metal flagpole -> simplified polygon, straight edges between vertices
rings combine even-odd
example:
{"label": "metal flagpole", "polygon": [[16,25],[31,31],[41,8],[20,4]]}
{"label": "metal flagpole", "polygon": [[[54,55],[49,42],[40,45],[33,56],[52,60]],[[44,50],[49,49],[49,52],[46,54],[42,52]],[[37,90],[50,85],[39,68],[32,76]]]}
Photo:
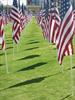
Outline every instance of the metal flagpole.
{"label": "metal flagpole", "polygon": [[4,50],[5,56],[6,65],[6,69],[7,75],[9,73],[8,68],[7,56],[6,50]]}
{"label": "metal flagpole", "polygon": [[[21,7],[20,0],[18,0],[18,7],[20,13]],[[18,49],[19,43],[17,43],[17,50],[16,50],[18,54],[19,49],[18,51],[19,47]]]}
{"label": "metal flagpole", "polygon": [[63,74],[64,70],[63,65],[64,64],[60,65],[60,69]]}
{"label": "metal flagpole", "polygon": [[[5,53],[5,59],[6,65],[6,69],[7,75],[9,73],[8,68],[7,57],[6,51],[5,48],[5,40],[2,48],[3,48],[4,55]],[[7,0],[7,4],[8,6],[8,2]],[[3,37],[4,39],[4,34]],[[2,40],[2,42],[3,42],[3,41]]]}
{"label": "metal flagpole", "polygon": [[74,9],[74,0],[73,1],[73,11]]}
{"label": "metal flagpole", "polygon": [[18,49],[18,44],[17,45],[16,44],[17,48],[16,52],[17,51],[16,53],[17,55],[19,50]]}
{"label": "metal flagpole", "polygon": [[[71,95],[74,96],[74,83],[73,70],[73,66],[72,59],[72,55],[70,55],[70,75],[71,87]],[[73,0],[72,4],[73,2],[73,11],[74,9],[74,0]]]}
{"label": "metal flagpole", "polygon": [[72,54],[70,57],[70,72],[71,78],[70,76],[71,84],[71,93],[73,97],[74,95],[74,87],[73,74],[73,70],[72,66],[73,68],[72,59]]}
{"label": "metal flagpole", "polygon": [[[3,15],[3,4],[0,4],[1,8],[0,9],[1,16],[0,17],[0,21]],[[1,42],[2,40],[0,38],[0,46],[2,43]],[[1,56],[0,62],[2,63],[2,58]],[[0,50],[1,52],[2,55],[2,50]],[[0,26],[1,28],[1,24]],[[1,13],[1,11],[2,11],[2,12]]]}
{"label": "metal flagpole", "polygon": [[[58,10],[61,5],[60,4],[60,0],[55,0],[55,6],[56,8],[57,6]],[[62,63],[60,66],[60,72],[64,73],[62,72],[64,72],[64,67]]]}
{"label": "metal flagpole", "polygon": [[14,39],[13,41],[13,61],[14,59]]}
{"label": "metal flagpole", "polygon": [[[5,55],[5,59],[6,65],[6,69],[7,75],[9,73],[8,68],[8,64],[7,55],[6,48],[4,51]],[[6,15],[8,11],[8,10],[6,7]],[[7,7],[8,5],[8,0],[7,1]],[[5,45],[5,44],[4,43],[4,45]]]}

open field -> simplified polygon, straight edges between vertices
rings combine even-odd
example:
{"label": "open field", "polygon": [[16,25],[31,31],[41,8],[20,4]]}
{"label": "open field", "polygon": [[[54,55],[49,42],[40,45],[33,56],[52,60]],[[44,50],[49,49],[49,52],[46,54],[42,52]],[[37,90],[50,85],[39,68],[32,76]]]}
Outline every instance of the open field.
{"label": "open field", "polygon": [[[13,54],[13,44],[11,36],[12,36],[11,31],[11,24],[7,25],[5,28],[5,34],[7,50],[6,49],[7,55],[9,71],[9,74],[6,73],[5,58],[4,54],[1,50],[0,53],[0,100],[75,100],[75,96],[73,97],[71,97],[71,93],[70,70],[70,57],[64,57],[63,64],[63,68],[64,70],[62,74],[61,70],[61,66],[58,64],[57,57],[57,51],[54,45],[48,43],[48,41],[43,38],[41,30],[37,24],[36,20],[33,18],[31,22],[28,24],[24,30],[20,39],[20,43],[18,45],[14,45],[14,57]],[[75,91],[75,53],[73,56],[73,67],[74,85],[74,93]],[[73,42],[75,43],[74,39]],[[75,48],[75,45],[74,46]]]}

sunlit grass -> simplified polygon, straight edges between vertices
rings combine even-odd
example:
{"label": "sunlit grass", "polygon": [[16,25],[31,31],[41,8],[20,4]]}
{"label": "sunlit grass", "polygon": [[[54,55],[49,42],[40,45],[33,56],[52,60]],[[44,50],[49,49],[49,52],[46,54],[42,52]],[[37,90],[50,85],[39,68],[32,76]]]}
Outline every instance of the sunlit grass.
{"label": "sunlit grass", "polygon": [[[63,68],[64,70],[62,74],[61,70],[61,66],[58,64],[57,57],[57,51],[54,45],[50,44],[47,40],[44,40],[41,30],[42,29],[38,26],[36,21],[34,17],[33,17],[32,21],[28,24],[24,30],[21,35],[20,41],[18,45],[14,44],[14,60],[13,57],[13,47],[12,36],[12,32],[11,30],[12,26],[13,25],[9,24],[5,27],[5,36],[6,44],[7,50],[6,48],[8,62],[9,74],[6,73],[5,56],[3,51],[0,51],[0,65],[1,63],[0,70],[0,100],[39,100],[75,100],[75,97],[71,97],[70,94],[71,94],[70,79],[70,70],[67,69],[70,68],[70,57],[64,57],[63,64]],[[73,66],[75,66],[75,55],[73,55]],[[74,82],[75,84],[75,69],[73,69]],[[75,90],[75,85],[74,88]]]}

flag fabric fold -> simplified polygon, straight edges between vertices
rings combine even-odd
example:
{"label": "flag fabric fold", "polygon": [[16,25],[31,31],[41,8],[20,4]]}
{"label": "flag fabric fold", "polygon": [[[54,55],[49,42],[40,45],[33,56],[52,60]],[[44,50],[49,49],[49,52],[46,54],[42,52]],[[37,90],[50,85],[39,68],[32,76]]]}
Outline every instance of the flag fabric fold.
{"label": "flag fabric fold", "polygon": [[13,0],[13,6],[11,8],[11,12],[10,16],[13,21],[13,25],[12,29],[13,33],[12,35],[13,39],[15,42],[16,43],[18,43],[20,38],[20,12],[18,8],[17,0]]}
{"label": "flag fabric fold", "polygon": [[74,34],[75,32],[75,9],[73,10],[74,20]]}
{"label": "flag fabric fold", "polygon": [[59,3],[61,3],[60,8],[61,9],[58,9],[58,5],[57,5],[55,0],[51,0],[50,2],[50,6],[48,5],[49,3],[48,3],[49,1],[47,0],[47,4],[46,5],[46,1],[44,5],[45,5],[44,9],[43,9],[38,13],[37,20],[38,23],[41,27],[43,31],[44,35],[45,38],[49,40],[50,43],[56,44],[56,45],[58,52],[58,60],[61,65],[64,56],[72,55],[73,53],[73,47],[72,40],[74,32],[74,20],[72,11],[73,11],[72,8],[72,4],[71,6],[70,0],[64,0]]}
{"label": "flag fabric fold", "polygon": [[4,17],[0,16],[0,43],[2,46],[1,50],[2,49],[5,50],[6,46],[5,47],[4,35],[4,25],[3,18]]}
{"label": "flag fabric fold", "polygon": [[71,43],[72,45],[72,40],[74,33],[74,26],[73,15],[72,10],[73,12],[72,7],[70,0],[63,0],[62,2],[61,0],[61,5],[60,14],[61,22],[58,32],[56,43],[58,51],[58,60],[61,65],[62,63],[63,58],[66,53],[66,50],[68,53],[68,48],[70,50],[69,55],[72,55],[72,51],[73,51],[71,47],[72,46]]}

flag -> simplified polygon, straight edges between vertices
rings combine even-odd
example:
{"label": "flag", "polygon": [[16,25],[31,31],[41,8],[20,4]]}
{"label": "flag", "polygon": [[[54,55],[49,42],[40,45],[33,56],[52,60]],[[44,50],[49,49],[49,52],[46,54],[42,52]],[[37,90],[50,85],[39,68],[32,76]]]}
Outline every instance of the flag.
{"label": "flag", "polygon": [[74,53],[73,48],[72,40],[68,43],[68,47],[67,47],[65,52],[64,55],[65,56],[72,55]]}
{"label": "flag", "polygon": [[0,16],[0,44],[2,45],[2,49],[5,50],[5,46],[4,35],[4,25],[2,16]]}
{"label": "flag", "polygon": [[20,0],[19,0],[19,4],[20,16],[20,32],[22,32],[22,31],[30,20],[31,20],[31,16],[30,15],[25,13],[25,9],[23,3],[21,8],[20,6]]}
{"label": "flag", "polygon": [[55,0],[51,0],[50,5],[51,3],[50,8],[50,13],[51,17],[50,28],[50,42],[55,43],[56,41],[56,34],[58,29],[60,25],[61,20],[59,16],[59,12],[57,7],[56,2]]}
{"label": "flag", "polygon": [[43,17],[44,17],[42,21],[42,23],[45,35],[46,39],[50,42],[50,28],[51,18],[50,14],[49,10],[50,12],[49,5],[49,0],[45,1],[44,2],[44,9],[45,9],[43,13]]}
{"label": "flag", "polygon": [[75,10],[73,10],[74,20],[74,34],[75,32]]}
{"label": "flag", "polygon": [[[58,30],[58,31],[57,35],[58,33],[57,37],[58,35],[56,42],[57,47],[58,51],[58,60],[61,65],[62,63],[62,61],[64,56],[66,52],[67,51],[68,51],[69,46],[71,49],[70,49],[69,49],[71,53],[72,51],[72,50],[71,46],[69,45],[73,42],[72,41],[74,30],[74,24],[73,19],[73,15],[72,11],[73,13],[72,6],[70,0],[62,0],[61,3],[60,14],[61,22],[60,26]],[[72,53],[69,54],[72,55]]]}
{"label": "flag", "polygon": [[41,19],[42,15],[41,17],[42,11],[41,9],[41,11],[37,13],[35,17],[36,17],[37,22],[40,26]]}
{"label": "flag", "polygon": [[[41,27],[42,28],[42,21],[44,18],[45,12],[44,14],[45,10],[45,0],[44,1],[44,6],[43,8],[41,4],[41,8],[40,11],[36,14],[36,18],[37,22]],[[42,29],[42,30],[43,30],[44,29]]]}
{"label": "flag", "polygon": [[[50,28],[51,26],[50,30],[51,29],[50,35],[51,33],[50,38],[52,39],[50,39],[52,43],[54,43],[55,45],[56,41],[57,36],[58,37],[57,33],[61,23],[61,19],[59,15],[59,10],[58,10],[56,2],[53,0],[51,0],[51,7],[50,11],[51,15],[51,21]],[[64,55],[66,56],[74,54],[73,53],[73,49],[72,40],[71,43],[70,42],[66,50]]]}
{"label": "flag", "polygon": [[13,0],[13,6],[11,8],[11,12],[10,16],[13,21],[13,25],[12,29],[13,33],[13,41],[14,39],[15,43],[18,43],[20,38],[20,13],[18,9],[17,0]]}
{"label": "flag", "polygon": [[74,18],[75,21],[75,10],[73,10]]}
{"label": "flag", "polygon": [[22,5],[22,9],[20,9],[20,19],[21,31],[24,29],[27,22],[27,18],[25,14],[24,7],[23,3]]}
{"label": "flag", "polygon": [[49,8],[49,1],[48,0],[46,1],[44,0],[44,7],[40,12],[38,15],[37,20],[39,21],[37,21],[41,27],[42,29],[44,38],[46,38],[49,42],[49,36],[50,38],[49,34],[50,36],[50,21]]}
{"label": "flag", "polygon": [[44,9],[40,11],[38,18],[37,16],[38,22],[38,24],[39,22],[41,26],[44,33],[44,35],[48,40],[50,43],[55,43],[56,39],[56,35],[58,28],[60,24],[60,21],[62,20],[60,20],[58,8],[56,6],[56,2],[53,0],[51,0],[50,5],[49,7],[49,1],[47,0],[47,2],[44,1],[44,6],[45,8]]}

